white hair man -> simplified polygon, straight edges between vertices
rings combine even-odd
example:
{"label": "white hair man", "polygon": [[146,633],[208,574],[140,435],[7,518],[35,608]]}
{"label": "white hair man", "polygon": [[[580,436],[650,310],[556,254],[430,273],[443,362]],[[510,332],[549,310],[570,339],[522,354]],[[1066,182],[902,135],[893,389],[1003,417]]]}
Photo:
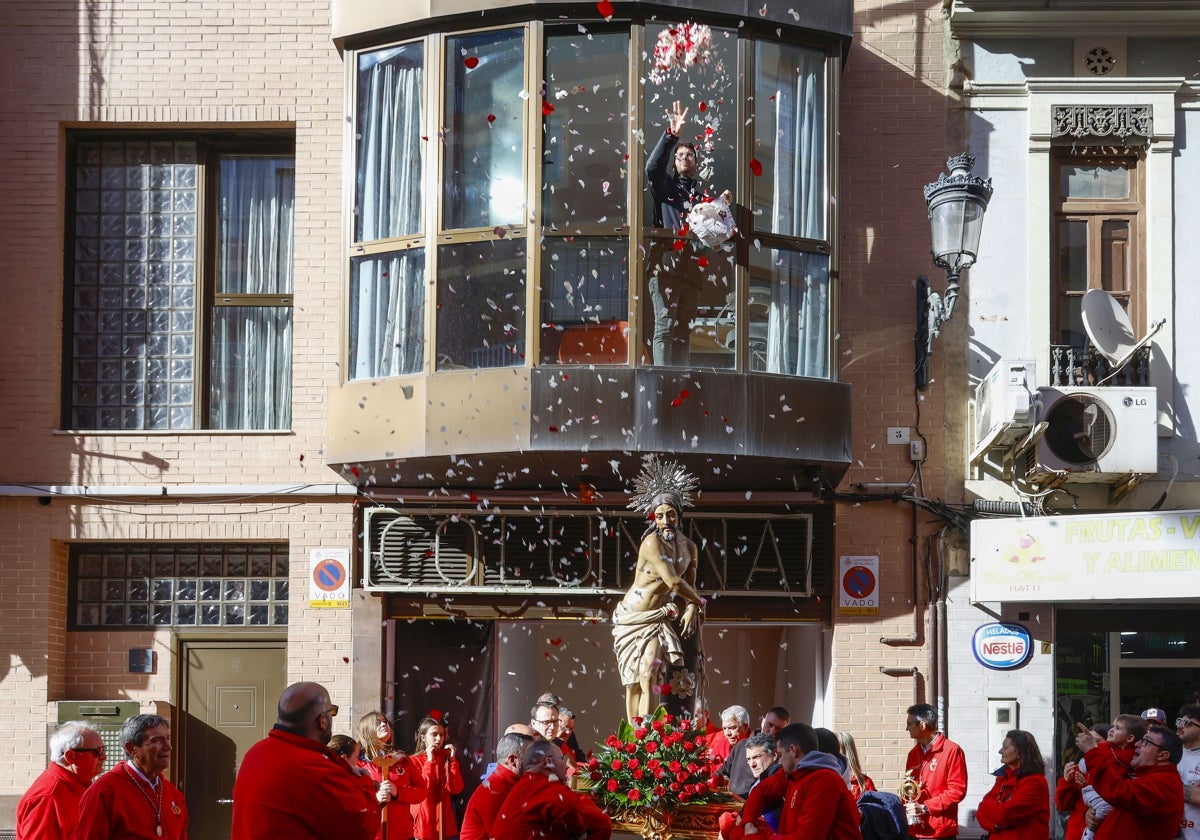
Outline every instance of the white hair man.
{"label": "white hair man", "polygon": [[73,834],[79,817],[79,803],[87,788],[104,767],[105,749],[100,735],[89,723],[74,720],[61,726],[49,737],[50,764],[19,801],[16,814],[16,835],[19,840],[68,840]]}

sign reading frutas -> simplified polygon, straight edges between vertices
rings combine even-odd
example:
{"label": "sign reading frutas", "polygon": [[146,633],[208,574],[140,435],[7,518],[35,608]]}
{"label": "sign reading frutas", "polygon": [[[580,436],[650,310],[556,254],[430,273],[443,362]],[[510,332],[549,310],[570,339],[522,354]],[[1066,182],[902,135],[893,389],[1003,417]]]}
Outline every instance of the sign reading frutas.
{"label": "sign reading frutas", "polygon": [[316,549],[311,552],[310,593],[310,608],[345,608],[350,606],[349,549]]}
{"label": "sign reading frutas", "polygon": [[1021,625],[1010,623],[990,623],[978,627],[973,635],[972,644],[973,652],[977,661],[986,668],[994,670],[1011,670],[1023,666],[1032,655],[1032,640],[1028,631]]}

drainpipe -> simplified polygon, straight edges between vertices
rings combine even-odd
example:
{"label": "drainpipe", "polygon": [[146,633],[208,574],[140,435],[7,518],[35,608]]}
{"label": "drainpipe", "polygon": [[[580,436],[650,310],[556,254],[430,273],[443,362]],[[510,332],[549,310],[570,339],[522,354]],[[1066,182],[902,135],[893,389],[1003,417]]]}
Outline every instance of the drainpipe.
{"label": "drainpipe", "polygon": [[880,673],[890,676],[897,677],[911,677],[913,682],[912,705],[917,705],[920,701],[921,674],[917,667],[896,667],[880,666]]}
{"label": "drainpipe", "polygon": [[936,674],[936,691],[939,719],[942,727],[942,731],[946,731],[947,721],[946,709],[948,690],[948,630],[946,614],[945,573],[944,543],[945,527],[937,534],[937,583],[935,609],[937,620],[937,634],[935,642],[935,653],[938,663]]}
{"label": "drainpipe", "polygon": [[[918,563],[919,559],[917,509],[916,504],[910,504],[910,595],[913,606],[913,633],[905,637],[880,637],[880,644],[892,646],[920,645],[921,640],[921,618],[922,606],[919,594]],[[909,668],[880,666],[880,672],[892,676],[911,676],[913,680],[913,704],[921,703],[921,677],[919,669],[915,667]],[[926,614],[926,638],[933,639],[934,617],[931,611]],[[930,661],[930,671],[936,683],[938,672],[936,667],[937,660],[931,650]]]}

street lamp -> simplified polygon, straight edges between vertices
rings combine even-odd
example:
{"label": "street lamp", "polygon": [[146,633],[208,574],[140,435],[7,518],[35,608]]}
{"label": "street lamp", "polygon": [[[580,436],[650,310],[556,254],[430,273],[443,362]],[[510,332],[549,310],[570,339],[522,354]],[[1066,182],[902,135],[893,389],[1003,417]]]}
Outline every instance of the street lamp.
{"label": "street lamp", "polygon": [[928,383],[928,358],[932,351],[932,341],[940,332],[941,325],[952,317],[957,299],[961,272],[973,265],[976,259],[984,214],[993,192],[990,179],[983,179],[971,173],[975,158],[966,154],[948,158],[949,176],[942,172],[937,181],[923,187],[931,228],[933,262],[948,273],[944,297],[929,291],[928,279],[920,276],[918,283],[917,388],[924,389]]}

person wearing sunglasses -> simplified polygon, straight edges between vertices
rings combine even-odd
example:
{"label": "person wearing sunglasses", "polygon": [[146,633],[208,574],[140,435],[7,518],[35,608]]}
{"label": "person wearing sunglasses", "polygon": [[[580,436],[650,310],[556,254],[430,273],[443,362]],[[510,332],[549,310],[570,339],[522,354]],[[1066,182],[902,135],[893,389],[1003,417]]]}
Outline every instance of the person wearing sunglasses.
{"label": "person wearing sunglasses", "polygon": [[1184,788],[1184,815],[1181,827],[1181,837],[1185,840],[1200,840],[1200,704],[1187,704],[1180,709],[1179,716],[1175,721],[1175,730],[1182,743],[1183,749],[1178,769]]}
{"label": "person wearing sunglasses", "polygon": [[331,702],[328,690],[316,682],[301,682],[288,686],[279,698],[277,722],[266,737],[246,751],[233,786],[232,840],[374,840],[380,824],[380,808],[371,786],[365,786],[343,758],[328,747],[339,707]]}
{"label": "person wearing sunglasses", "polygon": [[1084,753],[1090,784],[1114,809],[1097,831],[1097,840],[1172,840],[1177,836],[1183,815],[1183,783],[1176,769],[1184,749],[1181,740],[1170,728],[1152,725],[1134,745],[1134,754],[1127,769],[1121,765],[1106,742],[1102,742],[1083,724],[1077,724],[1076,745]]}
{"label": "person wearing sunglasses", "polygon": [[76,721],[62,724],[49,738],[51,762],[18,803],[16,814],[16,837],[50,840],[70,840],[78,819],[80,801],[87,788],[104,767],[105,750],[100,734],[87,722]]}

